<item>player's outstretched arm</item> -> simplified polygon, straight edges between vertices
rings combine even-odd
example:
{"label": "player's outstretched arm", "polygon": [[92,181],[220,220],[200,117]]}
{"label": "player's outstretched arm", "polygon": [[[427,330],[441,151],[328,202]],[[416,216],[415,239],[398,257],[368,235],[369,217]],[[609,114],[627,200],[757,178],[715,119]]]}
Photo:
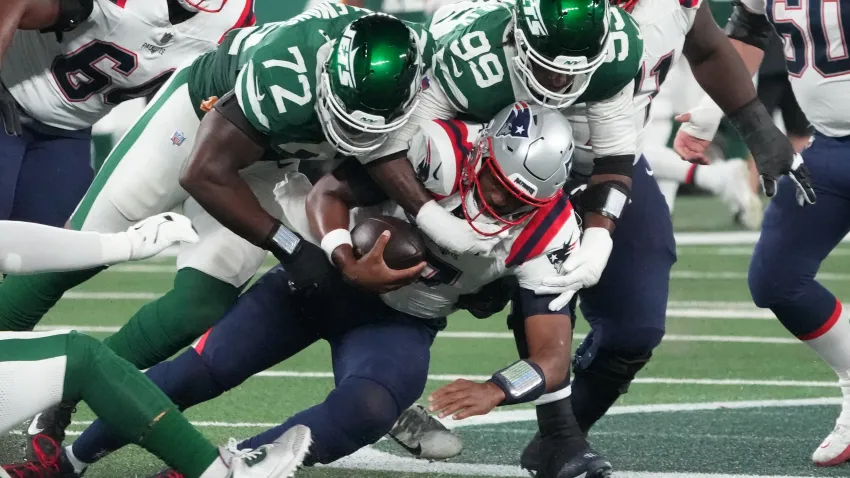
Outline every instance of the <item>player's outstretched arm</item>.
{"label": "player's outstretched arm", "polygon": [[697,109],[676,119],[688,122],[680,129],[674,141],[674,149],[685,159],[701,163],[708,162],[703,152],[715,133],[721,117],[717,108],[723,111],[741,135],[753,156],[767,197],[772,197],[776,192],[776,182],[781,175],[789,175],[797,186],[797,199],[801,205],[814,203],[816,199],[808,171],[788,139],[775,125],[770,114],[758,99],[751,78],[759,66],[764,49],[773,31],[763,11],[752,11],[740,2],[736,2],[735,10],[727,27],[728,39],[722,34],[711,15],[706,1],[699,8],[691,31],[686,38],[683,52],[690,62],[693,73],[710,98],[702,101]]}
{"label": "player's outstretched arm", "polygon": [[31,223],[11,221],[0,221],[0,272],[11,274],[24,274],[85,269],[152,257],[177,241],[197,242],[198,238],[187,218],[173,213],[165,213],[147,219],[131,227],[128,231],[115,234],[103,234],[95,232],[69,230]]}
{"label": "player's outstretched arm", "polygon": [[328,257],[347,279],[374,293],[385,293],[407,285],[417,280],[423,269],[424,263],[405,270],[394,270],[389,268],[383,260],[383,251],[390,237],[388,232],[378,240],[372,250],[359,260],[355,257],[350,232],[350,209],[359,206],[365,206],[377,204],[387,199],[383,192],[369,176],[364,167],[353,160],[348,160],[335,170],[318,181],[307,197],[306,208],[311,231],[321,242],[321,246]]}
{"label": "player's outstretched arm", "polygon": [[[430,412],[439,412],[439,418],[450,416],[457,420],[488,413],[496,406],[526,403],[537,400],[547,393],[555,400],[561,397],[554,397],[567,379],[570,361],[572,322],[566,310],[559,312],[549,312],[546,307],[553,296],[536,296],[530,290],[521,290],[514,304],[526,318],[522,324],[513,326],[523,328],[525,344],[518,343],[521,360],[493,374],[490,380],[481,383],[460,379],[435,391],[428,399]],[[535,306],[541,310],[534,311]]]}

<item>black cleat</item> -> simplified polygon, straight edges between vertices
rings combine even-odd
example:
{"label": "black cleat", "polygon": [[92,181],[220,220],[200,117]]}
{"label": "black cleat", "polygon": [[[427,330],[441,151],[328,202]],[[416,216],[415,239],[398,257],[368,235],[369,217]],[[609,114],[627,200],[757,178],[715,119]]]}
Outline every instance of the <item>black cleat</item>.
{"label": "black cleat", "polygon": [[[72,415],[75,411],[75,404],[63,402],[56,406],[50,408],[39,414],[34,417],[27,430],[26,451],[26,459],[30,462],[34,462],[39,461],[39,454],[36,449],[36,445],[43,447],[50,446],[48,441],[42,440],[36,444],[36,437],[49,437],[55,444],[61,444],[64,440],[66,435],[65,430],[70,425]],[[54,452],[43,448],[40,452],[42,455],[51,456]]]}
{"label": "black cleat", "polygon": [[[520,459],[520,466],[538,478],[607,478],[613,476],[613,468],[609,461],[589,447],[577,454],[569,455],[562,452],[569,448],[566,444],[553,440],[544,444],[538,431],[522,452]],[[549,456],[545,471],[541,457],[544,453]]]}
{"label": "black cleat", "polygon": [[539,432],[536,432],[531,441],[527,444],[520,457],[520,467],[530,472],[535,473],[539,471],[541,467],[540,462],[540,453],[539,449],[541,437]]}
{"label": "black cleat", "polygon": [[31,440],[36,460],[29,461],[22,463],[7,465],[3,465],[2,469],[12,478],[79,478],[83,475],[75,473],[73,466],[68,459],[62,446],[46,435],[35,435]]}

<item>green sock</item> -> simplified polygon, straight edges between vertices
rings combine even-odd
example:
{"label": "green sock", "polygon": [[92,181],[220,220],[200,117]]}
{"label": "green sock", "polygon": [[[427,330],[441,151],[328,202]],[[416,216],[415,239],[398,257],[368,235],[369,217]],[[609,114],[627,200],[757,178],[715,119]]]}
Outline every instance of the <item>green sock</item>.
{"label": "green sock", "polygon": [[57,273],[46,273],[23,276],[7,276],[0,285],[0,330],[9,331],[24,331],[31,330],[62,296],[66,291],[91,278],[105,268],[95,268],[87,270]]}
{"label": "green sock", "polygon": [[221,318],[237,299],[240,289],[194,269],[186,268],[177,272],[173,289],[162,297],[145,305],[117,332],[103,341],[118,355],[127,360],[140,369],[148,368],[168,358],[190,344],[210,328]]}
{"label": "green sock", "polygon": [[218,450],[198,431],[191,425],[162,391],[130,363],[118,357],[107,347],[93,338],[73,332],[68,336],[67,363],[63,399],[68,400],[84,400],[92,410],[114,432],[128,442],[137,443],[189,478],[198,478],[219,456]]}

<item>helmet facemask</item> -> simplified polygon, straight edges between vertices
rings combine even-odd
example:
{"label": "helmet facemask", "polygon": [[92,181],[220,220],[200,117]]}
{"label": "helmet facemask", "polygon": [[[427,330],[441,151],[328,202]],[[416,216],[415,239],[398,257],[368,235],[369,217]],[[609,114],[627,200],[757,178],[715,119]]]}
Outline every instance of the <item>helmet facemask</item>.
{"label": "helmet facemask", "polygon": [[[330,56],[322,66],[317,91],[316,108],[325,137],[342,155],[361,156],[376,150],[386,141],[388,133],[399,129],[405,125],[418,104],[417,94],[421,88],[422,62],[419,46],[413,33],[401,22],[387,15],[373,14],[353,22],[345,31],[341,37],[332,44]],[[411,46],[404,53],[407,57],[394,59],[406,69],[392,78],[397,81],[388,87],[401,94],[393,104],[372,106],[365,104],[363,91],[376,87],[368,85],[375,70],[357,71],[356,61],[367,62],[373,52],[371,46],[355,38],[359,32],[351,26],[370,17],[380,17],[382,21],[392,20],[404,28]]]}
{"label": "helmet facemask", "polygon": [[[601,9],[604,17],[596,29],[601,31],[601,38],[588,35],[587,42],[600,42],[583,49],[594,53],[590,55],[583,55],[577,50],[572,53],[563,45],[558,44],[558,37],[568,36],[571,32],[562,25],[563,17],[552,21],[550,26],[541,19],[540,0],[518,0],[513,13],[513,36],[516,55],[512,60],[514,70],[521,80],[524,88],[534,102],[548,108],[559,109],[565,108],[575,103],[588,87],[592,75],[605,61],[610,43],[607,3],[603,3]],[[563,88],[556,89],[543,84],[538,77],[544,77],[549,75],[562,75],[568,77]],[[581,25],[580,21],[575,20],[575,25]],[[560,15],[565,18],[569,13]]]}
{"label": "helmet facemask", "polygon": [[[536,198],[518,184],[525,183],[519,178],[509,178],[500,166],[493,152],[492,136],[485,130],[464,166],[459,187],[463,212],[467,221],[476,232],[485,236],[497,235],[511,227],[518,226],[528,219],[535,211],[556,199],[557,195],[546,198]],[[475,226],[475,222],[500,223],[504,226],[495,232],[484,232]],[[490,204],[494,197],[502,204]]]}

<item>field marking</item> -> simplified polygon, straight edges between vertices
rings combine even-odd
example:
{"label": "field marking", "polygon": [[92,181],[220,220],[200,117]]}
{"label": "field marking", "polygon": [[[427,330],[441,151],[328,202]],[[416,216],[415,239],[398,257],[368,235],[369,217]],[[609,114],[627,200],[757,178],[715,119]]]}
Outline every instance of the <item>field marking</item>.
{"label": "field marking", "polygon": [[[726,386],[757,386],[780,387],[811,387],[838,388],[838,381],[761,380],[735,379],[713,379],[646,377],[636,378],[632,383],[639,384],[701,385]],[[333,372],[307,372],[284,370],[272,370],[258,373],[254,377],[279,378],[333,378]],[[453,381],[459,379],[479,381],[485,381],[490,379],[491,375],[449,374],[429,374],[428,379],[432,381]]]}
{"label": "field marking", "polygon": [[[677,255],[699,255],[722,256],[740,256],[751,257],[754,251],[754,247],[690,247],[686,246],[677,248]],[[830,252],[829,256],[850,256],[850,251],[846,248],[837,248]]]}
{"label": "field marking", "polygon": [[[321,467],[340,469],[382,471],[433,475],[438,474],[449,474],[467,476],[517,477],[527,477],[528,473],[516,466],[473,463],[461,463],[429,462],[409,457],[400,456],[367,447],[350,456]],[[608,415],[619,415],[645,413],[666,413],[671,412],[758,408],[819,406],[841,404],[841,398],[824,397],[811,399],[767,400],[694,403],[616,406],[609,410]],[[472,418],[458,422],[448,419],[442,422],[451,428],[518,422],[527,422],[536,420],[536,411],[532,409],[519,409],[515,410],[497,410],[485,416]],[[613,476],[617,478],[808,478],[801,476],[756,475],[744,475],[671,472],[667,473],[651,472],[618,471]],[[235,428],[268,428],[279,424],[270,423],[203,421],[193,421],[192,425],[203,428],[212,427]],[[75,421],[71,425],[82,426],[90,425],[91,421]],[[80,436],[80,431],[67,431],[69,436]],[[17,431],[13,434],[22,434],[22,431]]]}
{"label": "field marking", "polygon": [[[802,344],[798,339],[790,337],[768,337],[721,335],[702,335],[668,334],[664,336],[663,341],[670,342],[709,342],[732,343],[775,344]],[[509,332],[454,331],[446,331],[438,333],[438,338],[447,339],[487,339],[514,340],[513,334]],[[116,333],[120,327],[114,326],[70,325],[38,325],[35,330],[74,330],[85,333]],[[575,333],[573,339],[582,339],[587,335],[582,333]]]}

